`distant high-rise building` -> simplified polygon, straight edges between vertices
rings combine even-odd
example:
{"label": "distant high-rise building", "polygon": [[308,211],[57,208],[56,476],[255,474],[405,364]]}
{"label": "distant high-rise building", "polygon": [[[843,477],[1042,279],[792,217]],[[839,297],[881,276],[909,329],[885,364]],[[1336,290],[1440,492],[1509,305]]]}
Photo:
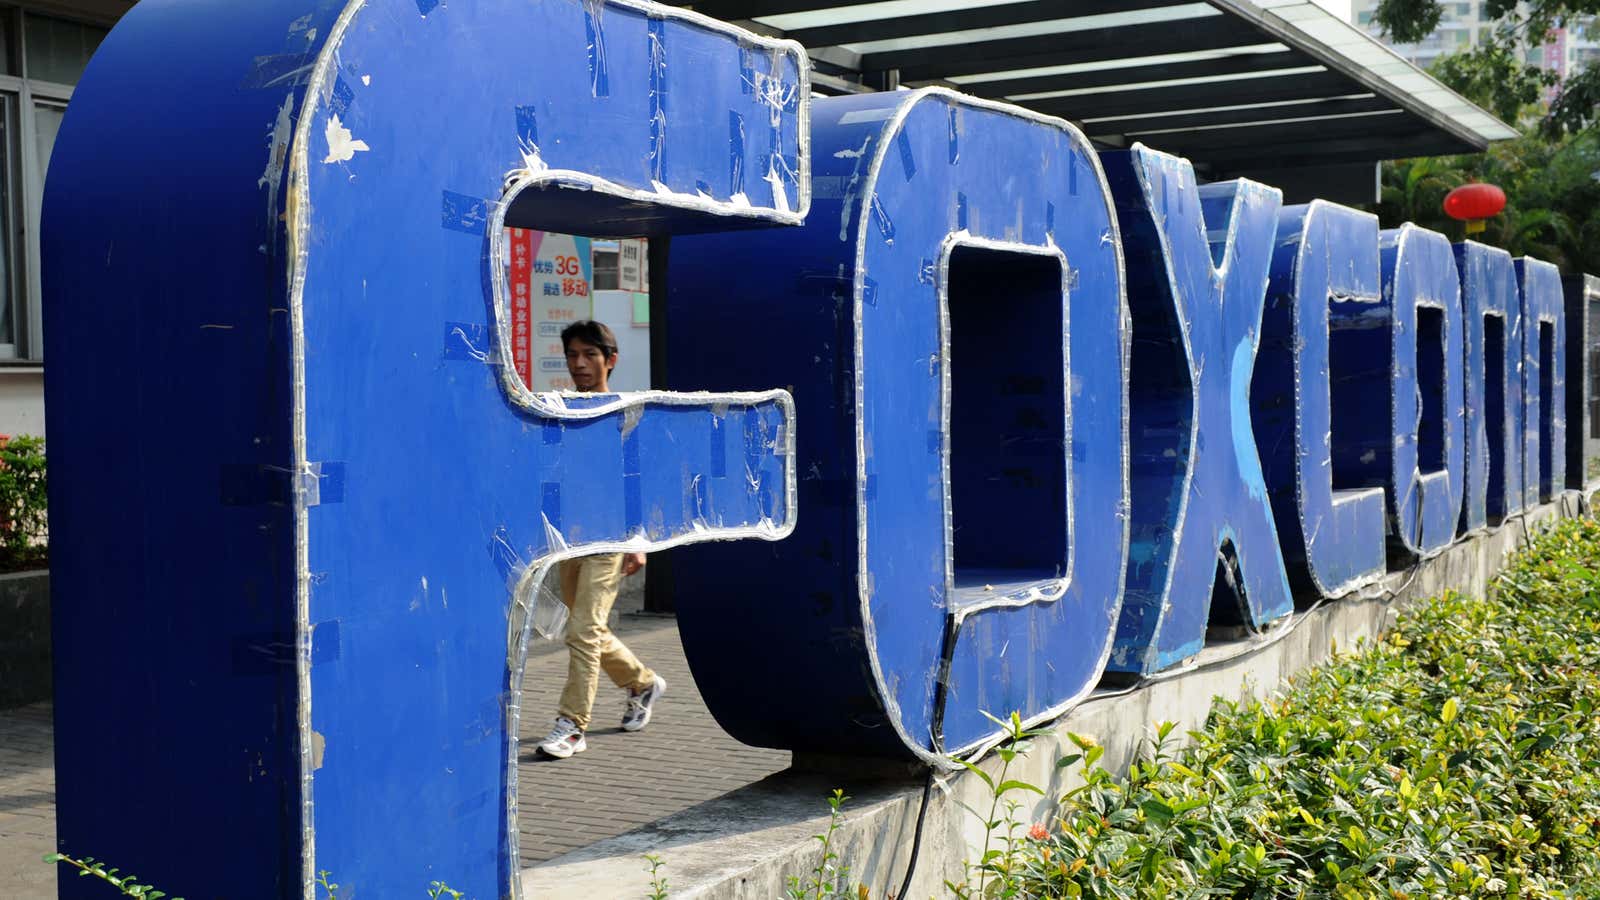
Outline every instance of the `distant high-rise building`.
{"label": "distant high-rise building", "polygon": [[[1440,25],[1421,42],[1409,44],[1389,43],[1395,51],[1418,66],[1426,68],[1441,56],[1473,49],[1492,37],[1497,24],[1490,17],[1487,0],[1449,0],[1443,3],[1444,15]],[[1553,31],[1543,45],[1523,47],[1525,62],[1556,72],[1562,78],[1600,58],[1600,44],[1590,32],[1590,22],[1586,21]],[[1386,41],[1373,17],[1378,0],[1354,0],[1352,7],[1354,24]]]}

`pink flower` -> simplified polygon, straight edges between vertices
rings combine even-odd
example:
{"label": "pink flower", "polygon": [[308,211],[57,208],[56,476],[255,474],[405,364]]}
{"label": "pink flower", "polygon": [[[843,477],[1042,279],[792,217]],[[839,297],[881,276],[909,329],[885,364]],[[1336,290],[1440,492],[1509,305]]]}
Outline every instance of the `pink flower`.
{"label": "pink flower", "polygon": [[1040,823],[1033,823],[1029,829],[1028,834],[1029,838],[1036,841],[1043,841],[1049,838],[1049,833],[1046,827]]}

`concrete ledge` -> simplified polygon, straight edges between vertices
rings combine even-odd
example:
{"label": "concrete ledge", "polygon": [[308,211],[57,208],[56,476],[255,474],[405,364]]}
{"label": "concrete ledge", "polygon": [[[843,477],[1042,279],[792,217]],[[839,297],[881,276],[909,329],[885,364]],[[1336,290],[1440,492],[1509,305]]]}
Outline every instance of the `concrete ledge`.
{"label": "concrete ledge", "polygon": [[[650,892],[646,852],[661,856],[672,898],[770,898],[781,895],[788,876],[808,873],[822,856],[815,836],[828,826],[826,798],[836,786],[853,796],[834,844],[842,864],[850,866],[849,884],[866,884],[874,898],[942,896],[944,880],[962,877],[962,861],[979,857],[985,836],[980,821],[958,804],[988,810],[983,782],[963,772],[939,777],[926,816],[917,867],[908,891],[902,888],[921,801],[923,780],[882,762],[797,758],[797,767],[642,828],[523,871],[523,896],[644,897]],[[1056,798],[1076,784],[1076,774],[1055,768],[1056,760],[1074,750],[1067,733],[1091,735],[1106,748],[1102,766],[1124,772],[1158,721],[1173,721],[1179,735],[1202,726],[1215,699],[1268,695],[1293,674],[1382,636],[1405,606],[1451,590],[1480,597],[1495,573],[1542,526],[1580,514],[1580,494],[1568,491],[1554,503],[1533,509],[1490,532],[1467,537],[1439,556],[1408,570],[1390,573],[1380,584],[1317,606],[1254,638],[1211,645],[1185,666],[1126,690],[1100,690],[1058,722],[1007,775],[1044,787],[1047,795],[1016,814],[1021,821],[1048,821]],[[980,765],[997,773],[999,759],[991,756]]]}
{"label": "concrete ledge", "polygon": [[0,710],[51,699],[52,693],[49,572],[45,570],[0,574]]}

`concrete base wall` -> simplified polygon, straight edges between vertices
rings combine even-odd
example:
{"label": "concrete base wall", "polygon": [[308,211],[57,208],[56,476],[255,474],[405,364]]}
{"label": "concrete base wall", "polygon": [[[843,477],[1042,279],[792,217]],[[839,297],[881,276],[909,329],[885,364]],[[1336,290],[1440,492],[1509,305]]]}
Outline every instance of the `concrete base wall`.
{"label": "concrete base wall", "polygon": [[0,574],[0,710],[50,699],[52,695],[49,575],[47,571]]}
{"label": "concrete base wall", "polygon": [[[944,881],[963,877],[962,860],[979,858],[986,835],[979,819],[960,805],[988,811],[986,785],[966,772],[939,774],[926,813],[916,871],[908,890],[901,887],[910,858],[925,777],[912,767],[869,761],[797,757],[795,768],[634,831],[525,870],[522,880],[524,896],[642,897],[650,893],[646,852],[661,856],[672,898],[769,898],[781,896],[787,875],[806,875],[821,857],[816,836],[828,826],[826,798],[836,786],[852,796],[833,848],[850,870],[849,885],[866,884],[874,898],[944,896]],[[1495,573],[1540,527],[1580,513],[1580,494],[1568,493],[1491,531],[1464,539],[1438,557],[1387,576],[1381,584],[1312,608],[1249,639],[1213,644],[1187,665],[1130,689],[1100,691],[1053,725],[1007,775],[1045,788],[1045,797],[1017,811],[1019,822],[1050,821],[1055,799],[1078,782],[1074,770],[1057,769],[1055,760],[1076,751],[1067,734],[1089,735],[1106,748],[1102,766],[1123,773],[1161,721],[1176,722],[1178,736],[1203,726],[1214,699],[1268,696],[1292,674],[1369,643],[1383,634],[1407,605],[1449,591],[1481,596]],[[992,754],[979,765],[997,774],[1001,761]],[[1013,794],[1010,798],[1026,803],[1033,795]]]}

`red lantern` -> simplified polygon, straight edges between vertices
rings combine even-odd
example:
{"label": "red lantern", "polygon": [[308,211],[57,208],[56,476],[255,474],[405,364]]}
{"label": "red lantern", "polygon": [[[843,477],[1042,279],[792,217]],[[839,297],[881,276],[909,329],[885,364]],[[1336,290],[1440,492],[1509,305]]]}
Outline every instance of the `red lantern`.
{"label": "red lantern", "polygon": [[1483,183],[1470,183],[1452,190],[1444,199],[1443,210],[1449,217],[1466,222],[1466,233],[1473,234],[1481,232],[1485,229],[1484,220],[1501,212],[1506,205],[1506,195],[1497,185]]}

